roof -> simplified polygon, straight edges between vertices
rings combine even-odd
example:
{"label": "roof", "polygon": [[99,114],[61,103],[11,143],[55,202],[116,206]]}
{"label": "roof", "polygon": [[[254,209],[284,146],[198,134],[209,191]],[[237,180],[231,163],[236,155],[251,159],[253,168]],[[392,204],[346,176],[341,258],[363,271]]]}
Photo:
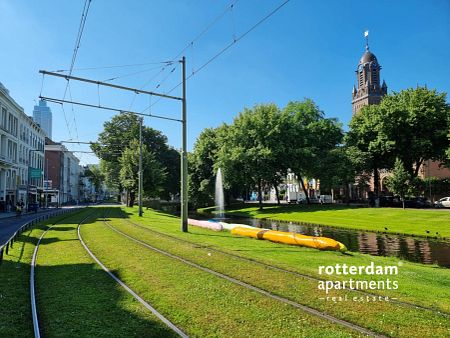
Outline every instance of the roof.
{"label": "roof", "polygon": [[359,62],[361,64],[370,63],[368,62],[376,61],[377,63],[377,59],[375,55],[368,50],[366,50],[366,51],[361,58]]}

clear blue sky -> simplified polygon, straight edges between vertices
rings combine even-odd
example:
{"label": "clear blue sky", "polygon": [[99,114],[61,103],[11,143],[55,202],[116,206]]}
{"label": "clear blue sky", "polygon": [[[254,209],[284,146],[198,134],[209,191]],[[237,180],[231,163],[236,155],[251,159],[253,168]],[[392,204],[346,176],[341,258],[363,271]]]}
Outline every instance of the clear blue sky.
{"label": "clear blue sky", "polygon": [[[312,98],[328,117],[336,117],[346,126],[351,119],[351,90],[355,80],[354,72],[364,49],[363,32],[368,28],[370,47],[382,66],[381,77],[386,80],[389,92],[424,84],[439,91],[450,92],[450,2],[446,0],[356,1],[309,1],[291,0],[287,5],[188,81],[188,148],[192,149],[195,139],[204,128],[231,122],[242,109],[260,103],[275,102],[281,109],[289,100],[301,100],[306,97]],[[172,59],[234,0],[126,0],[92,0],[75,68],[83,68],[165,61]],[[84,0],[0,0],[0,80],[30,116],[41,89],[41,77],[37,70],[69,69]],[[231,10],[186,51],[188,75],[197,68],[283,1],[279,0],[239,0]],[[112,112],[65,105],[68,127],[61,106],[50,104],[53,112],[53,140],[77,139],[82,141],[95,140],[104,122],[114,116]],[[111,83],[140,87],[150,81],[144,89],[153,90],[172,68],[158,75],[157,65],[74,71],[75,75],[101,80],[146,70],[140,73],[117,79]],[[99,96],[97,87],[72,83],[71,88],[72,99],[96,104],[100,101],[103,105],[140,111],[157,100],[139,95],[133,102],[133,94],[101,89]],[[180,126],[176,123],[145,118],[145,123],[164,132],[174,147],[180,148]],[[161,100],[152,107],[152,113],[180,117],[180,103]],[[45,77],[43,95],[62,98],[66,82]],[[182,76],[178,67],[157,90],[163,93],[178,83]],[[81,155],[82,164],[98,161],[89,155]],[[87,149],[81,146],[68,146],[73,150]]]}

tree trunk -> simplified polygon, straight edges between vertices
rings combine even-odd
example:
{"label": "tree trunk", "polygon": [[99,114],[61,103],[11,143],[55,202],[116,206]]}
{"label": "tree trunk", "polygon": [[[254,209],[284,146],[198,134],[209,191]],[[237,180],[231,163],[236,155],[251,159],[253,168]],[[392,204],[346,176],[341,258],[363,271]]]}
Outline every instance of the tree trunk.
{"label": "tree trunk", "polygon": [[379,195],[379,174],[378,169],[375,165],[374,170],[374,194],[376,199],[378,199]]}
{"label": "tree trunk", "polygon": [[350,204],[350,183],[346,182],[348,183],[345,183],[345,202],[347,206]]}
{"label": "tree trunk", "polygon": [[259,210],[263,210],[262,197],[262,183],[260,178],[258,181],[258,194],[259,206]]}
{"label": "tree trunk", "polygon": [[134,206],[135,198],[135,192],[130,192],[129,207],[133,207]]}
{"label": "tree trunk", "polygon": [[301,184],[303,190],[305,194],[306,200],[306,202],[309,206],[310,202],[309,198],[308,193],[304,184],[304,182],[301,176],[299,175],[297,175],[298,178]]}
{"label": "tree trunk", "polygon": [[273,183],[275,189],[277,201],[277,204],[280,205],[280,199],[279,194],[278,187],[276,183]]}

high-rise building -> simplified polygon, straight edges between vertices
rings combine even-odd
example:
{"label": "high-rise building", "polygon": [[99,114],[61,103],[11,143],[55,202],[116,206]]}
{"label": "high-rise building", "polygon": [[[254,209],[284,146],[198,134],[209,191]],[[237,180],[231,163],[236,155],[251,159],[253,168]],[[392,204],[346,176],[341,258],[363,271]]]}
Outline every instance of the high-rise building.
{"label": "high-rise building", "polygon": [[47,105],[46,101],[42,100],[40,100],[37,106],[34,106],[33,115],[33,120],[38,124],[39,124],[46,134],[48,138],[52,139],[52,114],[51,110]]}
{"label": "high-rise building", "polygon": [[370,53],[368,42],[366,42],[366,50],[359,61],[356,72],[357,82],[357,87],[353,86],[352,97],[352,106],[353,114],[357,113],[362,107],[368,105],[379,104],[383,96],[387,94],[387,86],[384,80],[380,87],[380,73],[381,67],[378,62],[376,57],[371,51]]}

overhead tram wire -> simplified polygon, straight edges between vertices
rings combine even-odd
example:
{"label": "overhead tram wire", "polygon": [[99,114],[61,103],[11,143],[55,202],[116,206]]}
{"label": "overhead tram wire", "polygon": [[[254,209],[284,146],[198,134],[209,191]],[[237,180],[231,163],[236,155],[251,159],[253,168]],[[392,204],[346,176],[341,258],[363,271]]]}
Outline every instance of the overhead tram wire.
{"label": "overhead tram wire", "polygon": [[[239,0],[234,0],[228,5],[227,6],[223,12],[222,12],[211,22],[193,39],[172,59],[173,64],[174,63],[179,63],[179,59],[183,54],[186,51],[193,46],[196,41],[197,41],[205,34],[219,21],[229,12],[227,11],[232,11],[232,10],[235,5]],[[167,79],[174,70],[175,69],[172,69],[169,75],[159,83],[155,88],[159,88]]]}
{"label": "overhead tram wire", "polygon": [[[196,36],[171,60],[171,62],[179,64],[179,59],[182,54],[190,48],[193,48],[195,42],[197,41],[205,34],[230,11],[232,11],[234,7],[239,0],[233,0],[230,4],[226,6],[225,10],[223,11],[216,17]],[[159,82],[155,88],[155,90],[161,87],[162,84],[166,82],[169,77],[174,73],[176,67],[171,70],[169,74]],[[145,88],[154,78],[152,78],[145,83],[139,88],[141,89]],[[136,98],[135,94],[130,105],[130,110],[133,105]],[[164,67],[161,73],[166,69]],[[158,100],[154,102],[156,103],[160,100]]]}
{"label": "overhead tram wire", "polygon": [[[115,81],[115,80],[136,75],[154,70],[160,70],[164,68],[166,66],[157,66],[159,67],[154,67],[145,69],[143,70],[137,71],[130,73],[125,74],[103,80],[103,82]],[[172,63],[168,64],[166,65],[171,65]]]}
{"label": "overhead tram wire", "polygon": [[229,12],[227,11],[232,11],[234,7],[239,0],[234,0],[228,5],[227,6],[224,11],[220,14],[211,22],[190,42],[172,59],[173,62],[177,62],[179,57],[187,50],[197,41],[207,32],[219,21]]}
{"label": "overhead tram wire", "polygon": [[[285,0],[279,5],[266,15],[257,22],[246,31],[242,34],[236,38],[234,38],[232,42],[227,45],[203,64],[194,72],[187,76],[186,81],[187,81],[197,74],[207,66],[228,50],[228,49],[241,40],[260,25],[272,16],[288,3],[291,0]],[[172,92],[182,84],[180,81],[176,86],[173,87],[168,91],[163,94],[167,95]],[[153,103],[145,109],[140,112],[143,113],[147,111],[161,100],[160,98]]]}
{"label": "overhead tram wire", "polygon": [[[109,69],[116,68],[120,68],[135,67],[149,65],[158,65],[171,64],[175,62],[171,61],[162,61],[160,62],[149,62],[145,63],[129,64],[120,65],[104,66],[95,67],[79,68],[75,68],[72,70],[76,71],[95,70]],[[52,72],[61,73],[67,72],[71,71],[68,69],[57,69],[59,70],[55,70]]]}
{"label": "overhead tram wire", "polygon": [[[85,1],[81,17],[80,23],[74,48],[70,67],[69,72],[69,76],[72,75],[73,70],[80,45],[84,30],[84,29],[89,11],[90,5],[92,0],[85,0]],[[72,104],[72,111],[75,130],[76,134],[76,138],[78,139],[78,133],[75,113]],[[68,89],[70,90],[69,85],[69,79],[67,81],[63,97],[63,101],[65,99]],[[69,132],[69,136],[72,138],[69,125],[65,115],[66,123]],[[64,114],[66,114],[64,108],[63,110]],[[72,102],[72,97],[71,100]]]}

